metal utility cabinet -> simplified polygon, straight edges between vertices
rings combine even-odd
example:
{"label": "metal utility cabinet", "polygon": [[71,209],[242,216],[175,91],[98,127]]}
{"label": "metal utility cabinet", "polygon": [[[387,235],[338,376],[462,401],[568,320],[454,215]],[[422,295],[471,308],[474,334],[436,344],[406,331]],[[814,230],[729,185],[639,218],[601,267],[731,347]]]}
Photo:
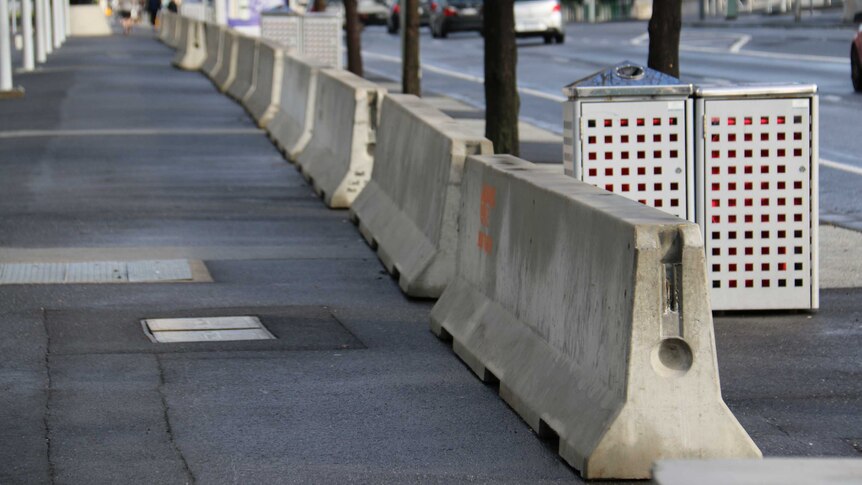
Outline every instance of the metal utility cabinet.
{"label": "metal utility cabinet", "polygon": [[323,13],[299,13],[284,7],[280,7],[266,11],[261,14],[261,37],[276,42],[285,47],[286,53],[299,55],[321,62],[338,69],[342,68],[343,51],[342,30],[343,20],[341,15]]}
{"label": "metal utility cabinet", "polygon": [[563,90],[570,100],[564,103],[564,165],[566,174],[687,220],[695,220],[693,153],[693,105],[691,97],[693,87],[665,74],[629,62],[625,62],[572,83]]}
{"label": "metal utility cabinet", "polygon": [[734,86],[700,86],[695,90],[696,132],[697,221],[703,230],[712,307],[717,310],[814,309],[819,308],[818,261],[818,101],[815,85],[738,85]]}

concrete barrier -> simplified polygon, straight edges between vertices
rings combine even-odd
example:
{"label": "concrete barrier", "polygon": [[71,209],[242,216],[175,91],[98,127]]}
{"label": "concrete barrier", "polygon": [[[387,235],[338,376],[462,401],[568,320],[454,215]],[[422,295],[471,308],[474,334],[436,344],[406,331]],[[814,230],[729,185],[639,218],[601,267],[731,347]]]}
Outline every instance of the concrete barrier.
{"label": "concrete barrier", "polygon": [[281,91],[278,110],[266,127],[270,137],[289,160],[295,162],[306,147],[311,138],[311,134],[314,121],[314,108],[316,100],[317,86],[317,80],[320,70],[326,68],[324,64],[317,61],[301,58],[288,54],[283,57],[284,66]]}
{"label": "concrete barrier", "polygon": [[468,158],[464,170],[455,277],[431,312],[431,329],[439,336],[453,339],[453,349],[482,380],[499,381],[500,395],[539,435],[559,436],[559,454],[586,478],[648,479],[653,461],[669,458],[759,458],[761,453],[721,399],[702,238],[698,226],[516,158],[497,156]]}
{"label": "concrete barrier", "polygon": [[304,176],[311,181],[316,191],[330,208],[349,208],[351,203],[362,190],[371,176],[379,104],[385,92],[383,88],[347,71],[324,68],[318,75],[313,127],[311,140],[297,160]]}
{"label": "concrete barrier", "polygon": [[176,54],[172,63],[176,67],[186,70],[191,70],[195,71],[200,69],[206,58],[206,52],[205,35],[203,23],[199,21],[190,19],[186,19],[183,23],[184,31]]}
{"label": "concrete barrier", "polygon": [[212,77],[212,81],[221,92],[225,93],[232,83],[236,75],[237,53],[237,34],[226,27],[223,31],[219,57],[220,59],[218,66]]}
{"label": "concrete barrier", "polygon": [[108,36],[112,35],[112,31],[108,19],[105,15],[103,9],[98,5],[71,5],[70,10],[70,36],[76,37],[97,36]]}
{"label": "concrete barrier", "polygon": [[161,16],[158,36],[160,41],[170,46],[170,41],[175,34],[174,31],[174,26],[177,16],[176,14],[167,11],[162,11],[159,16]]}
{"label": "concrete barrier", "polygon": [[227,94],[240,103],[244,100],[246,95],[255,83],[255,68],[258,49],[258,43],[257,39],[241,34],[237,34],[236,41],[237,45],[235,69],[235,76],[233,81],[227,88]]}
{"label": "concrete barrier", "polygon": [[212,80],[220,65],[221,59],[221,49],[222,39],[225,34],[224,29],[216,24],[207,22],[203,25],[205,30],[204,35],[206,47],[206,55],[205,60],[201,67],[201,71],[207,75]]}
{"label": "concrete barrier", "polygon": [[463,125],[416,97],[404,95],[387,95],[383,101],[374,158],[374,168],[371,180],[351,206],[352,217],[358,222],[360,231],[372,247],[376,247],[379,257],[389,272],[398,275],[400,288],[409,296],[438,298],[454,275],[461,177],[467,155],[493,154],[493,147],[490,141],[478,135],[470,135]]}
{"label": "concrete barrier", "polygon": [[183,32],[183,24],[189,19],[179,14],[175,14],[170,36],[168,39],[168,45],[176,49],[180,44],[180,40],[182,36]]}
{"label": "concrete barrier", "polygon": [[[262,39],[258,41],[255,80],[254,84],[246,95],[243,104],[261,128],[265,128],[278,111],[281,96],[284,53],[282,48],[271,42]],[[293,101],[303,103],[299,98]]]}
{"label": "concrete barrier", "polygon": [[653,468],[653,482],[657,485],[714,485],[736,484],[757,485],[822,484],[845,485],[862,483],[862,460],[855,458],[774,457],[761,460],[667,460],[657,462]]}

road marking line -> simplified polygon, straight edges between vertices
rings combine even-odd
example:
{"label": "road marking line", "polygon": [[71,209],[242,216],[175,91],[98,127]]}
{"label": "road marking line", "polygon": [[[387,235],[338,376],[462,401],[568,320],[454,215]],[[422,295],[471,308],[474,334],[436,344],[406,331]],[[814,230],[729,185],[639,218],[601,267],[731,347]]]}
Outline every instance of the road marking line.
{"label": "road marking line", "polygon": [[637,46],[642,44],[649,39],[649,33],[647,32],[641,35],[634,38],[630,39],[630,43]]}
{"label": "road marking line", "polygon": [[858,175],[862,175],[862,167],[855,166],[832,161],[821,158],[819,161],[819,164],[826,167]]}
{"label": "road marking line", "polygon": [[742,34],[742,36],[729,48],[729,52],[734,53],[739,53],[742,48],[749,42],[751,41],[751,36],[746,34]]}
{"label": "road marking line", "polygon": [[264,130],[253,128],[228,128],[194,129],[148,128],[134,129],[93,129],[71,130],[25,130],[0,132],[0,139],[42,137],[76,137],[99,136],[160,136],[179,135],[183,136],[192,135],[241,135],[262,134]]}
{"label": "road marking line", "polygon": [[[484,84],[484,78],[463,73],[432,65],[424,63],[420,67],[425,70],[450,77],[480,84]],[[517,91],[524,94],[548,100],[559,102],[566,101],[566,97],[549,93],[531,88],[519,87]],[[401,58],[399,57],[375,53],[367,51],[363,51],[363,55],[372,58],[388,62],[401,63]]]}

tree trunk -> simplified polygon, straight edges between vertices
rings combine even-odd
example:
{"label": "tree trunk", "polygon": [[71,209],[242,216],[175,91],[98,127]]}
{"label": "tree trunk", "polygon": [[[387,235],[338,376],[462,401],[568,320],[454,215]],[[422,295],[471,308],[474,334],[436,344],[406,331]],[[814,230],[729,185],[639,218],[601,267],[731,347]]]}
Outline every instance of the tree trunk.
{"label": "tree trunk", "polygon": [[347,70],[359,76],[363,76],[363,70],[361,52],[361,25],[359,19],[357,7],[357,0],[344,0],[346,29],[348,64]]}
{"label": "tree trunk", "polygon": [[679,74],[679,46],[681,26],[681,14],[682,0],[654,0],[652,14],[648,28],[650,40],[649,44],[648,67],[678,78]]}
{"label": "tree trunk", "polygon": [[402,4],[403,16],[404,20],[403,25],[403,44],[402,75],[402,89],[403,93],[421,96],[420,66],[419,47],[419,14],[418,12],[419,0],[400,0]]}
{"label": "tree trunk", "polygon": [[312,5],[311,11],[316,12],[322,12],[326,10],[326,0],[314,0],[313,4]]}
{"label": "tree trunk", "polygon": [[493,0],[484,3],[484,57],[486,120],[485,136],[494,143],[495,153],[503,153],[517,156],[519,152],[518,120],[520,99],[517,90],[517,52],[514,27],[514,0]]}

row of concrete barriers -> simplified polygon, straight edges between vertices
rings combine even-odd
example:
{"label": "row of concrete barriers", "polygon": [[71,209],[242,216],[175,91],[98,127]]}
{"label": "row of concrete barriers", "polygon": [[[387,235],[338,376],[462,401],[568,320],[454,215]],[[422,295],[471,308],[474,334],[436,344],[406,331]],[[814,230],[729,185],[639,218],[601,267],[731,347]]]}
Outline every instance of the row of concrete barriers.
{"label": "row of concrete barriers", "polygon": [[493,144],[415,96],[392,94],[363,78],[285,53],[282,47],[211,24],[169,14],[163,18],[160,40],[178,49],[174,62],[179,68],[203,71],[220,90],[241,103],[291,162],[298,166],[330,208],[348,208],[361,233],[408,296],[439,298],[431,314],[431,330],[442,338],[451,339],[455,351],[482,380],[498,382],[501,396],[538,434],[559,436],[559,454],[586,478],[648,478],[655,460],[670,458],[758,458],[760,451],[723,402],[720,389],[702,239],[698,226],[565,176],[561,171],[504,155],[493,156]]}

